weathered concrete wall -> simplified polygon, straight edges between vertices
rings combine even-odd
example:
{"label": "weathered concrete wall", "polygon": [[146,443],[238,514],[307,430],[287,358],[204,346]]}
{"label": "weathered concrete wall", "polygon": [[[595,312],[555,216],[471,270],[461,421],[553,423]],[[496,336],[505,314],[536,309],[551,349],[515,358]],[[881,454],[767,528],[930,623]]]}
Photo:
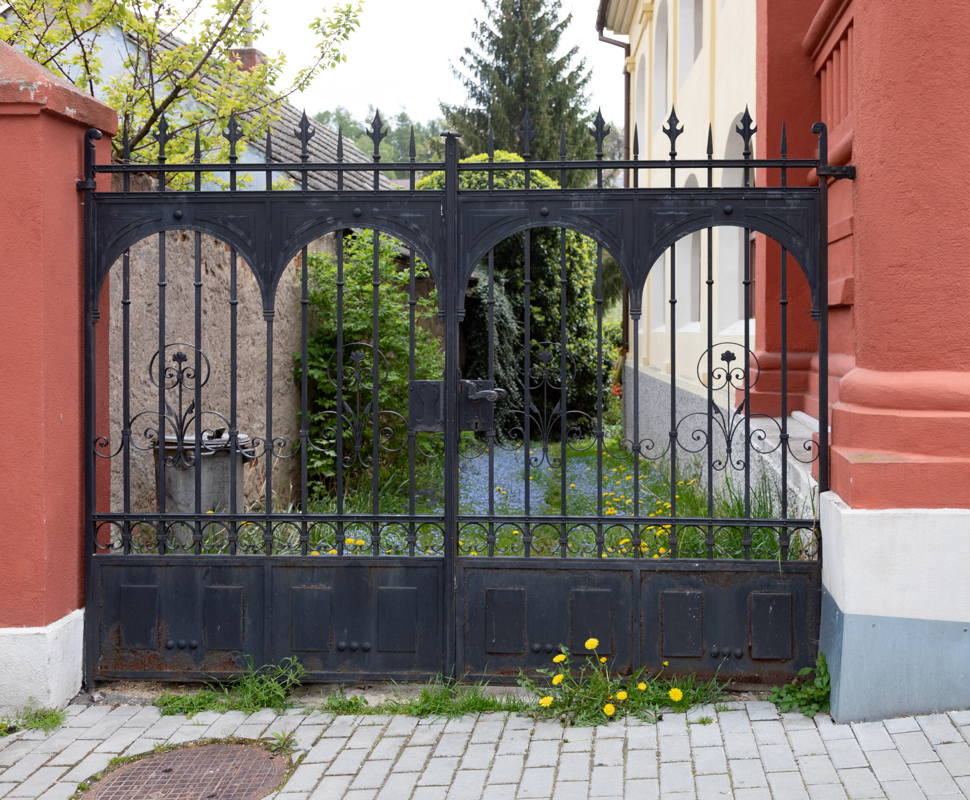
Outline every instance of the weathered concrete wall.
{"label": "weathered concrete wall", "polygon": [[[131,464],[131,511],[149,512],[156,511],[155,456],[145,432],[157,425],[158,391],[149,367],[159,345],[159,236],[152,236],[130,249],[130,419],[134,419]],[[282,437],[286,444],[276,449],[273,466],[274,505],[278,510],[299,496],[299,456],[292,456],[298,445],[299,386],[294,373],[294,355],[300,352],[301,313],[299,260],[291,264],[278,284],[273,321],[272,422],[274,439]],[[230,411],[230,366],[231,362],[230,307],[231,256],[229,245],[204,234],[201,238],[202,326],[201,349],[210,364],[210,375],[202,390],[202,408],[228,418]],[[248,264],[238,260],[237,410],[239,431],[257,440],[266,437],[267,327],[258,286]],[[165,343],[184,342],[189,365],[194,363],[196,304],[194,280],[196,234],[190,230],[166,233]],[[123,417],[123,266],[120,260],[112,267],[110,287],[110,372],[109,391],[112,440],[119,444]],[[248,461],[245,468],[245,507],[263,507],[266,457]],[[111,501],[114,511],[123,509],[123,474],[120,454],[112,460]],[[203,415],[203,429],[227,427],[215,414]],[[318,241],[313,249],[332,250],[332,236]],[[177,392],[170,391],[166,399],[177,409]],[[185,407],[193,400],[191,390],[185,400]],[[167,422],[167,435],[174,434]],[[194,424],[187,436],[194,436]]]}

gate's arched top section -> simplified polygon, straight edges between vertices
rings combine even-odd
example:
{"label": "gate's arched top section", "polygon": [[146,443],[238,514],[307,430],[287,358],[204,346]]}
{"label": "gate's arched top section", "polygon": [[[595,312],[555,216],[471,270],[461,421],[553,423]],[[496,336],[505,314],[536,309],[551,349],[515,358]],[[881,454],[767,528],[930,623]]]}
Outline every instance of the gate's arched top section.
{"label": "gate's arched top section", "polygon": [[566,227],[593,238],[616,258],[631,293],[631,312],[639,313],[644,283],[651,267],[663,253],[685,235],[707,228],[729,226],[744,228],[765,234],[786,248],[802,269],[813,292],[818,286],[818,251],[819,197],[816,189],[749,189],[740,187],[669,190],[617,190],[606,193],[595,190],[552,191],[510,193],[499,203],[493,195],[504,193],[463,194],[460,198],[463,247],[460,255],[459,276],[466,283],[478,262],[498,243],[521,230],[542,227]]}
{"label": "gate's arched top section", "polygon": [[285,268],[303,247],[331,232],[355,228],[379,230],[414,248],[418,256],[428,264],[436,283],[441,281],[438,273],[443,237],[440,193],[389,192],[377,197],[361,193],[322,196],[280,192],[272,195],[270,201],[253,193],[210,193],[182,197],[152,197],[150,203],[139,203],[139,195],[95,195],[95,222],[98,245],[94,274],[95,288],[98,292],[113,263],[129,248],[142,239],[167,231],[184,230],[197,231],[228,243],[251,267],[260,288],[265,310],[273,310],[276,285]]}

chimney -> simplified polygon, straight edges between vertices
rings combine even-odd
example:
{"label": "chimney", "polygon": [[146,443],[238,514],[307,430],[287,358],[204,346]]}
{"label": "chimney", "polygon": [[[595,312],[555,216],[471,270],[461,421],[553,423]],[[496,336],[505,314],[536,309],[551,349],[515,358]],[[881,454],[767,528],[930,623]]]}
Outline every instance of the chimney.
{"label": "chimney", "polygon": [[243,47],[230,49],[230,58],[242,68],[248,71],[253,69],[263,63],[266,57],[261,51],[253,47],[252,10],[251,1],[247,0],[242,5],[239,13],[245,17],[244,35],[242,41]]}

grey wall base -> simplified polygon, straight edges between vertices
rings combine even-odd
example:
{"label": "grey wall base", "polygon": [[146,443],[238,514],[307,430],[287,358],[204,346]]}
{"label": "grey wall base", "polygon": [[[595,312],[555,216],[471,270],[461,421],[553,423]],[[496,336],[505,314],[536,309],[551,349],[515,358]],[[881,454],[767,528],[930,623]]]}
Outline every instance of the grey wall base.
{"label": "grey wall base", "polygon": [[844,613],[827,590],[823,587],[820,649],[826,656],[832,680],[831,714],[837,722],[867,721],[908,714],[970,708],[970,623],[890,617]]}

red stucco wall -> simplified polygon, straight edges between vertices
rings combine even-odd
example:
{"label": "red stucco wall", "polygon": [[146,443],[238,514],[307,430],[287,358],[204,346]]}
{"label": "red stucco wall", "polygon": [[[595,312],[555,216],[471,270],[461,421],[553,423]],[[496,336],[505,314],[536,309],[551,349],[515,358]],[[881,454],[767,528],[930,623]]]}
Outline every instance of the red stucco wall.
{"label": "red stucco wall", "polygon": [[[4,164],[0,193],[0,348],[4,391],[0,393],[0,419],[4,425],[3,466],[0,470],[0,606],[0,626],[36,626],[48,624],[82,605],[83,471],[83,432],[82,205],[74,183],[82,177],[84,131],[93,125],[113,134],[116,122],[114,112],[58,80],[4,44],[0,46],[0,163]],[[99,144],[101,160],[111,158],[107,137]]]}
{"label": "red stucco wall", "polygon": [[[957,0],[941,0],[930,15],[920,4],[888,4],[879,0],[758,0],[758,106],[769,127],[776,116],[800,120],[809,107],[830,125],[832,162],[855,164],[858,180],[831,183],[829,224],[832,415],[832,488],[852,506],[862,508],[939,507],[970,508],[970,274],[966,267],[970,198],[961,183],[970,169],[970,149],[962,145],[970,112],[970,94],[962,77],[970,66],[965,42],[970,34],[970,6]],[[801,25],[801,54],[774,37],[795,38]],[[834,64],[825,61],[842,42],[843,48]],[[771,343],[770,322],[758,342]],[[821,70],[828,65],[829,84],[820,80]]]}

